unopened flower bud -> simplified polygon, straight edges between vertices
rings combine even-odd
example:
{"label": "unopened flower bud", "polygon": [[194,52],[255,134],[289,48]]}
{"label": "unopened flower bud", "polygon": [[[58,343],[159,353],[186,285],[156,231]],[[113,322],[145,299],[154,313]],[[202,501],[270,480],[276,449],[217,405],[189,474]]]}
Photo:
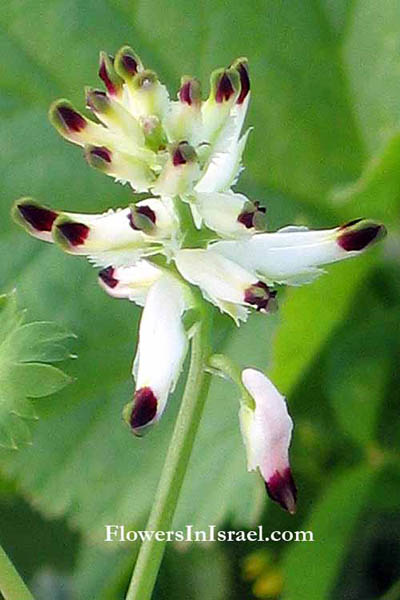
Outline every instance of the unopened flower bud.
{"label": "unopened flower bud", "polygon": [[133,78],[140,72],[143,71],[143,66],[141,61],[137,54],[128,46],[123,46],[117,53],[114,60],[114,66],[115,70],[120,77],[126,82],[130,81]]}
{"label": "unopened flower bud", "polygon": [[110,96],[114,96],[118,97],[122,96],[123,80],[116,72],[114,66],[114,58],[104,52],[100,52],[99,70],[98,74],[103,81]]}

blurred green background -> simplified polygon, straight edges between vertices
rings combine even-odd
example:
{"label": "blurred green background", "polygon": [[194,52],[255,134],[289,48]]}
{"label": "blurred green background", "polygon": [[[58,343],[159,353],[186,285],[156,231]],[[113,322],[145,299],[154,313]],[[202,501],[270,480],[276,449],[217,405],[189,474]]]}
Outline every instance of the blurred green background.
{"label": "blurred green background", "polygon": [[400,282],[399,273],[400,143],[400,9],[398,0],[285,0],[170,2],[163,0],[8,0],[0,9],[0,170],[1,174],[0,275],[2,293],[17,287],[19,305],[28,309],[28,319],[53,320],[78,334],[71,348],[79,357],[62,365],[76,381],[56,395],[34,402],[41,419],[32,425],[33,445],[16,451],[0,449],[0,534],[2,543],[40,600],[122,600],[136,549],[135,544],[104,544],[104,524],[123,524],[132,529],[143,529],[179,404],[179,388],[160,425],[144,440],[134,440],[121,422],[120,411],[132,394],[130,371],[136,340],[138,311],[131,303],[114,301],[99,290],[92,266],[28,237],[9,219],[10,205],[21,194],[52,206],[85,213],[128,204],[131,192],[88,167],[79,150],[63,141],[47,122],[47,108],[53,99],[65,96],[83,109],[83,85],[97,85],[98,51],[114,52],[128,42],[175,93],[182,73],[198,76],[207,90],[209,71],[245,54],[249,58],[253,88],[252,102],[247,124],[256,126],[248,142],[245,171],[236,189],[265,204],[271,229],[293,223],[326,228],[363,215],[385,222],[389,233],[385,242],[358,259],[327,268],[328,274],[312,285],[280,292],[280,312],[269,317],[255,315],[240,331],[216,314],[215,345],[243,365],[263,367],[287,396],[295,426],[291,457],[299,492],[298,513],[293,518],[268,501],[258,476],[247,473],[237,417],[235,390],[221,381],[213,384],[173,527],[193,526],[244,529],[263,523],[265,530],[313,530],[315,543],[229,543],[168,546],[154,600],[237,600],[263,598],[290,600],[395,600],[400,598],[400,526],[399,380]]}

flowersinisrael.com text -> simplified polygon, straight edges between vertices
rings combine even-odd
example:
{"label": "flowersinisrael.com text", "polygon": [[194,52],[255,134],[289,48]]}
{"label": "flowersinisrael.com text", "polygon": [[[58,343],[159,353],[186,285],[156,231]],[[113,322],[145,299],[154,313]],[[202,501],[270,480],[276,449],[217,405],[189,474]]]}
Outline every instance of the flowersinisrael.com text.
{"label": "flowersinisrael.com text", "polygon": [[278,542],[282,541],[287,542],[314,542],[314,536],[312,531],[279,531],[265,532],[262,525],[258,526],[256,530],[217,530],[216,526],[210,525],[206,530],[195,530],[192,525],[188,525],[182,530],[157,531],[147,530],[129,530],[123,525],[105,525],[105,542],[132,542],[150,540],[173,542],[208,542],[219,541],[238,542],[243,541]]}

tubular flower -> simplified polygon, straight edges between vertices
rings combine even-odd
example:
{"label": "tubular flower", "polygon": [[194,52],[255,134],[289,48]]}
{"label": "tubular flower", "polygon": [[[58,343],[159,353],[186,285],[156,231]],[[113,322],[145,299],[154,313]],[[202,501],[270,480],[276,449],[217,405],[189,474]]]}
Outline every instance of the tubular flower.
{"label": "tubular flower", "polygon": [[248,470],[250,471],[258,469],[263,477],[268,494],[271,498],[291,513],[295,513],[297,492],[291,472],[288,453],[292,432],[293,424],[287,410],[285,399],[265,375],[261,372],[250,367],[242,371],[241,377],[243,385],[254,402],[254,407],[243,401],[239,412],[240,426],[247,454]]}
{"label": "tubular flower", "polygon": [[[385,227],[363,218],[333,229],[316,231],[291,226],[272,233],[266,232],[267,208],[233,190],[242,169],[242,156],[250,131],[242,131],[250,97],[250,83],[247,60],[241,57],[226,68],[218,69],[211,74],[209,96],[203,101],[200,81],[184,75],[175,100],[170,100],[168,92],[154,71],[149,70],[130,47],[124,46],[113,57],[101,52],[99,74],[105,89],[86,88],[85,104],[96,120],[90,119],[65,99],[58,100],[50,106],[49,119],[63,138],[82,149],[84,157],[89,165],[148,198],[132,196],[124,208],[112,209],[102,214],[85,214],[66,212],[43,206],[30,198],[18,199],[13,208],[13,216],[32,236],[47,242],[54,242],[65,252],[86,257],[100,269],[98,279],[102,288],[112,297],[128,299],[144,307],[133,374],[136,386],[133,401],[125,407],[124,416],[133,432],[140,435],[161,416],[181,370],[188,343],[183,317],[186,310],[196,307],[201,296],[232,317],[238,326],[253,310],[267,312],[276,309],[276,284],[298,285],[310,281],[321,273],[321,265],[356,256],[384,235]],[[274,413],[256,405],[255,413],[241,415],[242,422],[247,422],[247,446],[252,465],[258,465],[266,479],[270,495],[292,510],[288,495],[280,496],[271,482],[275,458],[284,453],[270,427]],[[252,449],[260,446],[264,434],[263,452],[272,456],[270,462]],[[276,469],[280,478],[285,478],[283,458]]]}

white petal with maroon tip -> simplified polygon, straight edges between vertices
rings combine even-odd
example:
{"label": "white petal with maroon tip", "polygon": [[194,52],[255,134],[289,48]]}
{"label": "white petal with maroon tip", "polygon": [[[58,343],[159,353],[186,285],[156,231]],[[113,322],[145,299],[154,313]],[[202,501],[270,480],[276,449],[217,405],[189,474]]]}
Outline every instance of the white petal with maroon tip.
{"label": "white petal with maroon tip", "polygon": [[162,276],[163,271],[145,260],[139,260],[135,265],[126,267],[107,267],[99,272],[99,285],[111,296],[115,298],[128,299],[143,307],[150,287]]}
{"label": "white petal with maroon tip", "polygon": [[52,104],[49,110],[49,118],[51,122],[57,130],[64,138],[73,143],[82,146],[89,144],[100,146],[109,146],[113,147],[117,144],[118,140],[115,135],[101,125],[95,123],[78,112],[73,107],[68,101],[58,100]]}
{"label": "white petal with maroon tip", "polygon": [[186,140],[193,146],[197,146],[202,140],[201,90],[200,82],[196,79],[187,77],[183,77],[178,95],[179,100],[176,102],[170,102],[168,111],[164,117],[163,124],[169,142],[173,142],[177,140]]}
{"label": "white petal with maroon tip", "polygon": [[188,341],[182,320],[183,313],[190,305],[186,289],[173,277],[166,275],[155,282],[148,293],[140,324],[138,349],[134,363],[133,372],[136,384],[136,391],[130,423],[134,433],[140,434],[143,429],[158,420],[164,411],[169,394],[173,391],[182,369],[188,346]]}
{"label": "white petal with maroon tip", "polygon": [[203,103],[202,108],[203,133],[204,141],[214,144],[225,127],[230,117],[230,113],[233,106],[238,97],[240,89],[240,80],[238,74],[235,69],[218,69],[211,74],[210,83],[210,93],[208,99]]}
{"label": "white petal with maroon tip", "polygon": [[162,170],[156,182],[152,188],[152,193],[172,197],[178,195],[183,195],[191,192],[195,181],[200,177],[200,169],[196,153],[192,146],[186,142],[182,142],[171,145],[169,157]]}
{"label": "white petal with maroon tip", "polygon": [[199,286],[205,298],[215,304],[221,311],[229,314],[238,323],[247,319],[248,311],[246,307],[251,305],[245,299],[247,290],[257,283],[257,277],[234,262],[211,251],[200,249],[184,249],[177,252],[175,258],[176,266],[183,277],[192,284]]}
{"label": "white petal with maroon tip", "polygon": [[296,489],[291,473],[289,461],[289,448],[292,434],[293,424],[287,410],[285,399],[267,377],[261,372],[255,369],[249,368],[242,371],[242,383],[256,404],[253,410],[243,401],[239,413],[241,430],[247,453],[248,471],[259,470],[265,482],[269,496],[292,514],[296,511]]}
{"label": "white petal with maroon tip", "polygon": [[126,136],[128,141],[130,141],[133,149],[136,150],[144,145],[145,139],[142,128],[137,120],[132,116],[128,110],[121,105],[118,101],[101,91],[88,88],[86,91],[86,100],[88,107],[104,125],[113,130],[121,135]]}
{"label": "white petal with maroon tip", "polygon": [[220,236],[229,238],[248,237],[254,232],[254,229],[248,229],[238,220],[240,215],[249,203],[249,200],[242,194],[230,192],[223,193],[195,193],[193,204],[207,227],[217,232]]}
{"label": "white petal with maroon tip", "polygon": [[15,222],[22,226],[29,234],[38,239],[48,242],[53,242],[52,229],[54,222],[59,215],[59,213],[49,208],[38,204],[31,198],[22,198],[15,202],[11,212]]}
{"label": "white petal with maroon tip", "polygon": [[169,107],[169,97],[168,92],[165,86],[161,84],[154,72],[145,70],[139,73],[130,81],[126,84],[129,95],[129,108],[135,118],[145,118],[149,116],[157,116],[161,121],[167,112]]}
{"label": "white petal with maroon tip", "polygon": [[257,234],[248,240],[234,242],[228,241],[223,241],[212,244],[211,249],[232,260],[236,261],[245,268],[252,270],[267,280],[295,285],[310,280],[321,273],[319,266],[356,256],[374,241],[382,235],[382,226],[366,221],[360,221],[356,223],[332,229],[310,231],[305,228],[293,226],[287,227],[274,233],[265,233]]}
{"label": "white petal with maroon tip", "polygon": [[111,210],[99,215],[68,213],[61,213],[53,225],[53,237],[68,253],[87,256],[98,266],[106,267],[111,264],[115,266],[128,266],[142,256],[150,255],[161,250],[163,238],[168,238],[172,236],[175,226],[174,217],[165,202],[158,198],[153,198],[136,203],[136,207],[149,207],[154,215],[155,226],[151,236],[131,226],[131,208]]}
{"label": "white petal with maroon tip", "polygon": [[146,192],[155,180],[155,175],[146,162],[140,158],[134,156],[123,152],[113,151],[104,146],[93,146],[89,145],[85,147],[85,155],[86,159],[91,166],[101,171],[114,178],[121,183],[129,183],[133,190],[137,192]]}

